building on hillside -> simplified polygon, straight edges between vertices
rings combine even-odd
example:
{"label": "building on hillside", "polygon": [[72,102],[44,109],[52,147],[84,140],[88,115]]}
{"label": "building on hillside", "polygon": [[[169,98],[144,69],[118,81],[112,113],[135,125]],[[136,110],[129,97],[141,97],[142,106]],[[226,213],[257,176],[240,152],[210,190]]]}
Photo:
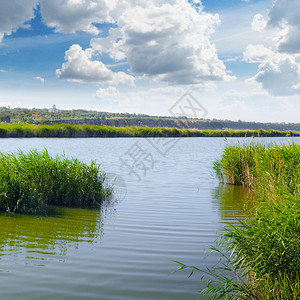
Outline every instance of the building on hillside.
{"label": "building on hillside", "polygon": [[59,111],[56,107],[55,103],[52,108],[48,109],[49,114],[50,113],[57,114]]}

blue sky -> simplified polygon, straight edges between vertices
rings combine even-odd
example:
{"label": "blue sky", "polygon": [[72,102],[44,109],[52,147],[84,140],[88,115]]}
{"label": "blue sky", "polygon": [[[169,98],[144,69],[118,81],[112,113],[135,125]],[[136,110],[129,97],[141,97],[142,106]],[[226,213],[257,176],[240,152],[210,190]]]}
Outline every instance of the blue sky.
{"label": "blue sky", "polygon": [[207,118],[273,122],[299,122],[300,104],[300,4],[298,0],[243,0],[202,0],[171,0],[167,1],[157,0],[18,0],[0,1],[0,105],[15,107],[51,107],[54,103],[61,109],[79,108],[118,112],[142,113],[156,115],[170,115],[169,109],[187,90],[208,110]]}

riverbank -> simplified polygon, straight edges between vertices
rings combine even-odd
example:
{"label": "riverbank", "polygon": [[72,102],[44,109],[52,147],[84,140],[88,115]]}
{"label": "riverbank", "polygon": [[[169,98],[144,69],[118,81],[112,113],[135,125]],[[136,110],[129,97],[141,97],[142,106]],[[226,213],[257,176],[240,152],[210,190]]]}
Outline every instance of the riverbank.
{"label": "riverbank", "polygon": [[300,295],[299,271],[300,259],[300,146],[295,144],[264,146],[256,144],[242,146],[227,146],[220,160],[215,163],[215,169],[221,181],[231,184],[240,185],[251,188],[255,191],[256,199],[255,209],[250,213],[248,218],[237,226],[229,226],[221,239],[225,247],[224,253],[230,252],[230,256],[227,256],[227,264],[225,270],[233,273],[218,278],[217,269],[211,272],[219,281],[219,285],[208,285],[203,293],[215,295],[225,295],[231,299],[299,299]]}
{"label": "riverbank", "polygon": [[296,136],[300,136],[300,132],[290,131],[264,130],[260,129],[256,130],[209,130],[187,129],[183,129],[159,127],[149,128],[151,127],[139,127],[133,126],[121,127],[117,127],[102,125],[74,125],[66,124],[44,125],[37,125],[17,123],[2,123],[0,126],[0,138],[28,138],[37,137],[80,138],[123,137],[275,137]]}

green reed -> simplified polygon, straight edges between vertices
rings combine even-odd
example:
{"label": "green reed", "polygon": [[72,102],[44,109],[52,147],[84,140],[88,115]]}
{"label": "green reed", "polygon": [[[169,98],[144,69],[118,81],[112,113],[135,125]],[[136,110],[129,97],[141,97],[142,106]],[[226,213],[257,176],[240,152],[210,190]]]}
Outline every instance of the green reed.
{"label": "green reed", "polygon": [[[239,221],[238,225],[233,225],[225,227],[225,233],[221,235],[216,247],[210,249],[220,254],[223,259],[212,269],[204,272],[210,278],[205,280],[206,288],[201,291],[202,295],[211,299],[300,299],[300,184],[300,146],[293,143],[286,145],[277,145],[263,146],[255,144],[240,146],[227,146],[220,160],[216,161],[214,167],[217,175],[221,180],[231,184],[240,185],[253,188],[256,200],[255,208],[244,221]],[[187,268],[183,263],[178,269]],[[190,267],[194,271],[201,271],[195,267]]]}
{"label": "green reed", "polygon": [[268,199],[285,195],[298,195],[300,191],[300,146],[294,143],[286,145],[278,145],[264,146],[257,144],[253,144],[241,146],[227,146],[224,150],[222,157],[214,163],[214,168],[221,181],[225,181],[230,184],[240,185],[249,187],[253,187],[260,196]]}
{"label": "green reed", "polygon": [[300,136],[300,132],[268,130],[212,130],[184,129],[157,127],[142,127],[134,126],[118,127],[103,125],[89,125],[55,124],[51,125],[39,124],[40,125],[17,123],[0,123],[0,138],[17,137],[66,137],[70,138],[99,137],[268,137]]}
{"label": "green reed", "polygon": [[47,205],[76,206],[94,206],[100,204],[111,192],[111,187],[104,184],[105,174],[100,170],[100,166],[93,162],[89,165],[82,162],[76,159],[70,159],[64,156],[60,157],[59,156],[51,157],[47,150],[40,152],[33,150],[28,153],[19,152],[12,154],[8,154],[0,153],[0,211],[9,212],[36,213],[44,211]]}

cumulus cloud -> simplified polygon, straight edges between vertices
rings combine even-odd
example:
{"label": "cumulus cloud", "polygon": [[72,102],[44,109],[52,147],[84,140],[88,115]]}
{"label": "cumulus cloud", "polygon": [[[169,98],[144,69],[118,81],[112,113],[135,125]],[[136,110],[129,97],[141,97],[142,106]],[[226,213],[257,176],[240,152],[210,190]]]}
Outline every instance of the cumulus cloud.
{"label": "cumulus cloud", "polygon": [[[300,94],[300,55],[294,56],[295,55],[276,53],[269,49],[267,49],[260,45],[256,46],[248,46],[248,47],[244,54],[246,61],[255,63],[259,62],[259,72],[251,79],[261,84],[262,88],[268,91],[271,95],[276,96],[288,96],[296,94]],[[256,48],[259,51],[255,51]]]}
{"label": "cumulus cloud", "polygon": [[203,8],[199,6],[200,2],[197,1],[193,4],[198,6],[197,11],[191,4],[186,1],[180,0],[174,0],[172,4],[161,1],[148,1],[148,5],[138,5],[133,7],[127,8],[119,18],[118,23],[119,27],[116,29],[111,29],[108,37],[104,38],[96,38],[91,41],[92,48],[102,53],[108,53],[112,59],[117,60],[127,59],[133,73],[138,74],[143,74],[149,78],[158,81],[164,81],[173,84],[198,84],[204,81],[228,80],[233,78],[227,74],[225,65],[218,57],[215,45],[210,42],[210,38],[216,27],[220,22],[219,16],[203,12]]}
{"label": "cumulus cloud", "polygon": [[252,24],[252,28],[254,31],[261,32],[266,28],[267,24],[267,22],[261,14],[257,14],[254,16],[251,26]]}
{"label": "cumulus cloud", "polygon": [[291,26],[287,24],[285,25],[284,25],[282,30],[276,35],[274,39],[276,43],[276,46],[279,52],[292,53],[299,53],[300,51],[300,38],[299,40],[300,34],[300,27],[296,26]]}
{"label": "cumulus cloud", "polygon": [[244,52],[244,60],[249,63],[259,63],[258,72],[251,80],[258,83],[273,96],[288,96],[300,93],[300,42],[299,38],[300,34],[300,0],[275,0],[269,12],[267,21],[259,14],[254,17],[252,24],[252,28],[257,31],[268,30],[274,35],[274,46],[272,50],[261,45],[249,45]]}
{"label": "cumulus cloud", "polygon": [[0,68],[0,73],[5,73],[6,71],[7,70],[1,69]]}
{"label": "cumulus cloud", "polygon": [[[167,2],[162,0],[133,0],[129,1],[121,0],[102,1],[103,8],[102,15],[98,20],[89,17],[88,11],[86,17],[82,12],[88,4],[95,3],[91,0],[56,0],[50,3],[46,0],[41,0],[42,14],[48,25],[55,26],[57,31],[70,32],[81,30],[88,31],[93,22],[115,22],[116,27],[110,29],[107,37],[91,39],[91,50],[81,50],[80,69],[83,73],[75,72],[78,68],[78,60],[71,60],[66,58],[67,62],[63,65],[62,69],[57,71],[59,78],[66,78],[74,81],[105,82],[109,84],[110,80],[96,80],[85,77],[89,74],[94,78],[95,68],[99,70],[101,65],[102,70],[101,74],[120,74],[112,76],[123,79],[113,80],[114,84],[127,81],[130,76],[125,79],[125,73],[112,73],[101,61],[91,60],[91,57],[86,58],[86,53],[92,50],[94,57],[108,54],[114,62],[127,62],[133,74],[142,75],[152,80],[167,82],[173,84],[202,84],[206,81],[227,80],[235,79],[227,73],[225,65],[218,57],[216,46],[209,41],[220,21],[219,16],[215,14],[204,13],[200,0],[195,0],[190,2],[183,0],[171,0]],[[78,23],[74,24],[74,12],[69,13],[73,16],[66,19],[54,12],[53,8],[61,7],[63,11],[70,11],[66,8],[74,1],[78,4],[78,10],[82,19],[78,18]],[[46,16],[52,10],[51,16],[65,20],[65,23],[54,21],[52,24]],[[91,9],[91,15],[95,16],[95,12],[99,10],[99,1],[97,5],[93,5]],[[68,52],[67,57],[72,52]],[[63,5],[59,5],[62,1]]]}
{"label": "cumulus cloud", "polygon": [[33,77],[33,79],[38,80],[43,84],[44,84],[45,80],[45,79],[39,76],[35,76],[37,77]]}
{"label": "cumulus cloud", "polygon": [[244,60],[249,63],[261,63],[273,57],[274,53],[272,50],[267,48],[262,45],[249,45],[243,54],[244,56]]}
{"label": "cumulus cloud", "polygon": [[74,44],[67,50],[65,54],[65,58],[66,62],[63,64],[61,69],[56,70],[56,73],[59,79],[65,79],[69,81],[84,83],[85,82],[113,85],[118,85],[119,83],[123,83],[133,85],[134,83],[134,77],[123,72],[114,72],[107,68],[102,62],[97,60],[93,60],[93,53],[92,49],[88,49],[84,50],[78,44]]}
{"label": "cumulus cloud", "polygon": [[292,25],[298,25],[300,24],[299,15],[300,14],[299,9],[299,4],[300,6],[299,0],[275,0],[273,3],[272,7],[269,12],[269,25],[277,25],[277,26],[281,24],[284,19]]}
{"label": "cumulus cloud", "polygon": [[108,53],[111,58],[116,61],[118,61],[126,59],[126,56],[125,49],[123,49],[124,42],[121,37],[122,37],[122,35],[119,28],[113,28],[109,30],[109,34],[108,37],[95,39],[95,38],[91,40],[91,45],[94,50],[100,53]]}
{"label": "cumulus cloud", "polygon": [[280,96],[285,96],[292,95],[300,93],[299,85],[300,79],[300,55],[297,60],[294,56],[282,54],[275,54],[272,58],[267,60],[259,66],[259,71],[255,77],[256,81],[262,84],[263,88],[267,90],[271,95]]}
{"label": "cumulus cloud", "polygon": [[216,47],[210,40],[216,28],[220,23],[219,15],[205,12],[200,0],[105,0],[14,0],[8,1],[0,0],[1,5],[0,18],[0,40],[4,34],[9,34],[34,16],[33,8],[39,3],[42,18],[46,25],[53,28],[56,32],[69,33],[83,31],[97,36],[100,32],[98,25],[106,23],[114,24],[106,38],[96,38],[91,41],[91,49],[84,50],[73,45],[66,53],[66,61],[57,72],[58,78],[81,82],[94,82],[115,85],[119,83],[133,83],[133,77],[123,72],[114,73],[101,62],[101,55],[109,55],[114,62],[128,62],[132,74],[141,75],[155,81],[167,82],[171,84],[195,84],[200,85],[207,81],[229,80],[234,79],[226,69],[225,64],[219,59]]}
{"label": "cumulus cloud", "polygon": [[37,4],[39,0],[9,0],[11,1],[4,0],[0,0],[0,43],[5,34],[9,35],[20,27],[24,25],[24,23],[34,17],[34,8]]}
{"label": "cumulus cloud", "polygon": [[70,33],[74,33],[77,31],[84,31],[96,35],[100,33],[99,29],[94,24],[96,23],[113,22],[113,20],[109,14],[110,10],[108,5],[109,0],[103,0],[99,1],[91,0],[41,0],[40,7],[44,22],[50,27],[54,27],[57,32]]}
{"label": "cumulus cloud", "polygon": [[276,46],[277,44],[278,51],[282,52],[291,53],[300,53],[300,44],[299,40],[300,32],[300,0],[275,0],[272,7],[269,12],[268,26],[273,27],[278,27],[282,29],[282,30],[276,40],[277,41]]}

